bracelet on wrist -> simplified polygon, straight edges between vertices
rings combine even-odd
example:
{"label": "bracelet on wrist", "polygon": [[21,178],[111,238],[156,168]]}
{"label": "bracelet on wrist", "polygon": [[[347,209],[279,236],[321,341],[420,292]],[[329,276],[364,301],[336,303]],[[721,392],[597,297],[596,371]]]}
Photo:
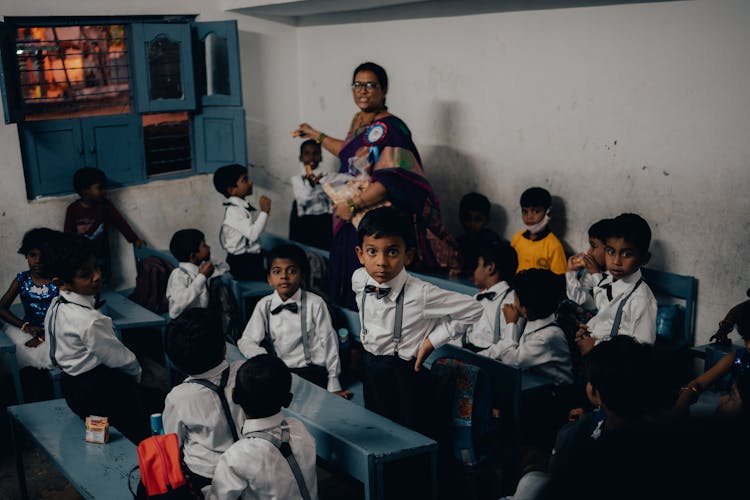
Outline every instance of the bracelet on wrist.
{"label": "bracelet on wrist", "polygon": [[320,144],[324,141],[326,137],[329,137],[326,134],[321,132],[318,136],[316,140],[316,143]]}
{"label": "bracelet on wrist", "polygon": [[22,332],[26,332],[26,329],[29,325],[29,321],[25,322],[21,325],[20,329]]}

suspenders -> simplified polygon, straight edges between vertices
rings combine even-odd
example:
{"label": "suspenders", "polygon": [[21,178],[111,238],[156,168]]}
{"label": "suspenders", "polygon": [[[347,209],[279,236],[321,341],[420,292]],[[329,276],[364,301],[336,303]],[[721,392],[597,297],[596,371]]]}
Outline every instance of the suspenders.
{"label": "suspenders", "polygon": [[630,297],[636,290],[639,287],[643,280],[639,279],[629,293],[619,302],[615,317],[612,326],[610,333],[610,336],[613,337],[617,335],[619,331],[620,325],[625,304]]}
{"label": "suspenders", "polygon": [[239,440],[239,435],[234,422],[224,390],[227,384],[230,370],[228,366],[222,372],[219,386],[205,379],[193,379],[188,382],[198,384],[210,389],[216,393],[220,399],[223,411],[232,435],[233,439],[235,442]]}
{"label": "suspenders", "polygon": [[497,344],[500,339],[501,333],[500,326],[501,322],[500,322],[502,311],[502,303],[505,299],[512,289],[508,287],[500,299],[498,305],[496,309],[494,329],[493,338],[493,344]]}
{"label": "suspenders", "polygon": [[[307,299],[305,290],[301,290],[301,298],[300,302],[299,315],[301,327],[301,336],[304,354],[305,362],[307,366],[312,366],[312,360],[310,346],[310,340],[308,336],[306,317],[306,305]],[[270,334],[270,318],[271,300],[268,300],[265,305],[264,315],[265,321],[265,339],[270,349],[274,350],[272,340]]]}
{"label": "suspenders", "polygon": [[46,332],[48,336],[50,344],[50,351],[49,356],[53,367],[60,369],[55,357],[56,346],[55,329],[58,311],[61,304],[74,304],[86,309],[90,309],[90,308],[74,302],[69,301],[61,295],[58,295],[58,301],[54,304],[54,308],[50,322],[50,326],[49,331]]}
{"label": "suspenders", "polygon": [[284,420],[281,421],[281,439],[277,438],[274,434],[266,431],[259,431],[248,433],[245,437],[252,437],[261,439],[271,443],[279,450],[287,461],[292,471],[300,491],[301,495],[304,500],[311,500],[310,494],[299,466],[294,456],[290,445],[289,444],[290,437],[289,424]]}
{"label": "suspenders", "polygon": [[[401,341],[404,303],[405,283],[395,301],[396,305],[394,324],[392,339],[394,346],[394,356],[398,356],[399,345]],[[367,334],[367,330],[365,326],[365,306],[367,293],[363,292],[360,306],[362,330],[362,338]]]}

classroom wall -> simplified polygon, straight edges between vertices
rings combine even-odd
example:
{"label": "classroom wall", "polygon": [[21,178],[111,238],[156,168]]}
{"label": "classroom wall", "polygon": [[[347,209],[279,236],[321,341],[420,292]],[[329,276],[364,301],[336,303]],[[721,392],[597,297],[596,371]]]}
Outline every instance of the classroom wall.
{"label": "classroom wall", "polygon": [[[289,133],[298,116],[296,73],[296,34],[291,26],[240,16],[231,16],[202,1],[161,1],[133,0],[125,1],[101,0],[97,2],[44,0],[25,3],[1,0],[0,13],[4,16],[62,16],[180,14],[200,14],[197,21],[211,21],[237,18],[238,22],[243,86],[243,98],[246,118],[248,162],[257,166],[250,171],[256,182],[256,194],[267,194],[277,201],[288,187],[276,181],[273,164],[296,162],[296,154],[287,147]],[[209,174],[182,179],[157,181],[144,185],[111,190],[108,195],[143,239],[152,247],[167,248],[172,233],[178,228],[195,227],[204,231],[216,257],[222,259],[225,255],[218,242],[218,231],[223,215],[222,198],[214,189]],[[24,258],[16,253],[24,232],[32,227],[43,226],[62,229],[65,208],[76,196],[54,197],[28,201],[26,197],[18,134],[16,124],[0,124],[0,176],[0,247],[7,253],[0,263],[0,286],[4,291],[16,273],[27,268]],[[134,286],[135,272],[131,246],[115,231],[110,236],[114,262],[113,286],[118,289]],[[288,207],[279,210],[277,205],[272,208],[271,229],[286,234]],[[280,136],[284,138],[283,147],[278,144]]]}
{"label": "classroom wall", "polygon": [[[457,207],[461,194],[477,189],[494,201],[493,225],[509,239],[521,226],[518,198],[524,188],[541,184],[555,196],[554,228],[570,248],[585,250],[587,227],[596,220],[632,210],[648,219],[653,230],[652,267],[699,278],[697,342],[706,342],[727,310],[744,299],[750,283],[750,254],[747,192],[750,188],[750,51],[750,3],[740,0],[698,0],[692,1],[556,9],[365,23],[353,17],[345,24],[300,27],[298,34],[299,86],[301,118],[330,135],[344,137],[355,109],[348,86],[354,66],[369,59],[385,66],[391,79],[388,108],[407,122],[421,153],[427,175],[440,197],[445,221],[452,230],[458,230]],[[330,155],[325,156],[329,168],[336,168]]]}

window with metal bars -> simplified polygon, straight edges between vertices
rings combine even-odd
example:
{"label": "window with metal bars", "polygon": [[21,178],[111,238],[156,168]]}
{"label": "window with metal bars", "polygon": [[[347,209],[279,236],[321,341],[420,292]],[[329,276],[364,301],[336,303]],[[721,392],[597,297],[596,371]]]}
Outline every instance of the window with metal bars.
{"label": "window with metal bars", "polygon": [[25,120],[33,120],[130,113],[131,107],[129,54],[125,25],[79,25],[75,26],[24,26],[16,29],[16,56]]}

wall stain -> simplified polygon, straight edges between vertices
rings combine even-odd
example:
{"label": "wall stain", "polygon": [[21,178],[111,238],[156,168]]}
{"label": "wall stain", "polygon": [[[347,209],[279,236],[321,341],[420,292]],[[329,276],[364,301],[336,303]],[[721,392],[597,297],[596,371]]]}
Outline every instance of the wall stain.
{"label": "wall stain", "polygon": [[664,176],[668,176],[671,174],[668,171],[664,170],[662,171],[664,172],[662,172]]}

